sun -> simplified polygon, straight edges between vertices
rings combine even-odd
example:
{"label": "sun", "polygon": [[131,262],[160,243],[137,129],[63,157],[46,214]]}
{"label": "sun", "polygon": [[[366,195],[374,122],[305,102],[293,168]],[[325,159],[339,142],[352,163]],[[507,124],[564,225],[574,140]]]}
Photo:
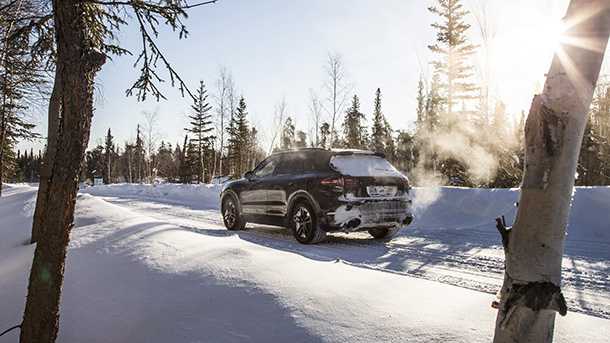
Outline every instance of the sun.
{"label": "sun", "polygon": [[548,33],[549,43],[552,47],[553,51],[556,52],[560,49],[562,45],[568,43],[568,39],[567,38],[566,33],[569,27],[563,19],[556,21],[551,21]]}

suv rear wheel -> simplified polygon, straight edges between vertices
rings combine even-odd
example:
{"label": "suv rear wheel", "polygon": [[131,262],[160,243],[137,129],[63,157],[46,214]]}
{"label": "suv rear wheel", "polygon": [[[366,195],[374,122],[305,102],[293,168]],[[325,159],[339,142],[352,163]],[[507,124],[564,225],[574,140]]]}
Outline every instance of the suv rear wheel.
{"label": "suv rear wheel", "polygon": [[377,228],[369,229],[368,231],[370,235],[377,239],[390,238],[394,236],[398,232],[400,228],[398,227],[394,227],[396,228]]}
{"label": "suv rear wheel", "polygon": [[293,234],[297,241],[303,244],[312,244],[320,242],[326,237],[326,233],[318,227],[317,217],[311,205],[306,202],[299,202],[294,207],[290,216],[290,223]]}
{"label": "suv rear wheel", "polygon": [[223,201],[222,206],[222,215],[224,224],[227,229],[232,231],[237,230],[244,230],[246,222],[240,212],[238,206],[237,201],[233,195],[227,195]]}

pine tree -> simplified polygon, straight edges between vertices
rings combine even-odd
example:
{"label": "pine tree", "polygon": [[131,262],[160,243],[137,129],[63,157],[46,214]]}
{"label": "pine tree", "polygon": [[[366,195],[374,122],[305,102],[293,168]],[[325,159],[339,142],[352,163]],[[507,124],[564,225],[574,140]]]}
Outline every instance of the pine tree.
{"label": "pine tree", "polygon": [[92,150],[86,152],[85,157],[85,170],[84,174],[86,178],[90,180],[91,183],[94,183],[95,179],[98,178],[103,177],[105,166],[105,161],[104,146],[98,145]]}
{"label": "pine tree", "polygon": [[249,142],[250,131],[248,126],[247,115],[247,106],[244,98],[242,96],[234,115],[231,120],[227,129],[228,137],[228,149],[229,153],[228,157],[231,167],[233,176],[241,176],[247,169],[247,151],[246,147]]}
{"label": "pine tree", "polygon": [[432,24],[437,31],[436,43],[429,46],[430,50],[439,55],[439,59],[433,62],[435,72],[443,76],[443,88],[445,92],[444,97],[447,105],[444,123],[451,126],[457,120],[454,106],[458,103],[475,98],[476,86],[468,80],[474,75],[472,64],[471,66],[468,61],[475,52],[476,46],[468,42],[467,31],[471,26],[464,21],[469,12],[463,8],[460,0],[437,0],[437,6],[429,7],[429,11],[441,17],[441,22]]}
{"label": "pine tree", "polygon": [[346,113],[343,125],[345,147],[353,149],[364,149],[366,146],[366,128],[363,124],[365,118],[364,114],[360,112],[360,104],[358,96],[354,95],[351,106]]}
{"label": "pine tree", "polygon": [[184,130],[193,134],[192,142],[196,148],[197,159],[198,163],[196,164],[197,178],[199,182],[206,182],[206,167],[205,162],[210,156],[210,152],[214,138],[211,134],[212,128],[212,115],[210,112],[212,108],[208,102],[208,97],[204,82],[200,80],[200,87],[197,89],[196,98],[192,106],[193,114],[189,116],[190,120],[190,127]]}
{"label": "pine tree", "polygon": [[29,140],[39,136],[32,132],[33,125],[24,120],[24,111],[28,109],[28,103],[34,101],[39,94],[38,90],[44,83],[42,60],[32,54],[34,49],[31,45],[30,38],[16,33],[24,29],[28,24],[22,17],[34,16],[38,14],[38,10],[32,0],[22,0],[19,7],[8,4],[4,4],[0,20],[0,196],[2,192],[3,180],[11,175],[16,162],[13,150],[16,144],[22,140]]}
{"label": "pine tree", "polygon": [[[4,162],[0,171],[3,174],[0,177],[0,182],[5,182],[2,180],[7,180],[15,182],[24,182],[23,180],[19,181],[18,178],[23,175],[19,167],[21,162],[19,152],[18,150],[16,155],[15,152],[7,143],[4,146],[0,148],[4,150],[2,153],[3,154]],[[0,194],[1,196],[1,189]]]}
{"label": "pine tree", "polygon": [[439,73],[434,73],[431,84],[430,89],[426,97],[425,107],[424,124],[424,128],[428,131],[433,132],[439,127],[440,123],[440,119],[441,115],[444,110],[444,106],[446,102],[442,97],[440,93],[442,87]]}
{"label": "pine tree", "polygon": [[386,129],[384,125],[385,123],[385,119],[381,107],[381,90],[378,88],[376,92],[374,103],[373,120],[371,136],[371,149],[377,152],[381,152],[385,151],[385,146],[387,135]]}
{"label": "pine tree", "polygon": [[41,153],[40,151],[35,155],[33,149],[30,149],[29,155],[27,149],[22,153],[18,150],[16,155],[14,151],[10,151],[15,162],[8,171],[12,174],[7,175],[7,179],[13,182],[39,182],[40,178],[41,158]]}
{"label": "pine tree", "polygon": [[196,179],[192,176],[196,175],[199,167],[199,158],[197,146],[192,140],[189,140],[187,144],[186,150],[184,151],[184,155],[185,155],[183,168],[184,174],[184,183],[191,183]]}
{"label": "pine tree", "polygon": [[112,181],[112,168],[113,160],[115,152],[115,146],[113,140],[113,138],[110,127],[107,132],[104,149],[104,159],[103,176],[103,180],[104,184],[110,184]]}
{"label": "pine tree", "polygon": [[384,118],[384,124],[383,122],[384,132],[383,130],[384,136],[383,135],[384,145],[384,153],[386,157],[390,162],[394,163],[396,160],[396,148],[394,140],[394,132],[386,118]]}

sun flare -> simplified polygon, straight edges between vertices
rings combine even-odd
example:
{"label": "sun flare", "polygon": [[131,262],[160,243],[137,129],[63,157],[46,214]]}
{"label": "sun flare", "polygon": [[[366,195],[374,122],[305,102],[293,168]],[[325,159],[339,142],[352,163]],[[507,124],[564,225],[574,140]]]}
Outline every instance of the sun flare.
{"label": "sun flare", "polygon": [[550,43],[551,43],[553,47],[553,51],[556,52],[560,49],[563,44],[569,43],[567,38],[566,33],[568,29],[568,26],[564,20],[554,21],[549,30]]}

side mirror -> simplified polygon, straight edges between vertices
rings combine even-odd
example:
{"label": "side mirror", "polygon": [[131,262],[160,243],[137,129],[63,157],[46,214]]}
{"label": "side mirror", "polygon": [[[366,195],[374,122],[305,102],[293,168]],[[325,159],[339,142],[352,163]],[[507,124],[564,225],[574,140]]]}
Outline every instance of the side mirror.
{"label": "side mirror", "polygon": [[250,181],[253,177],[254,175],[252,171],[249,171],[245,173],[244,176],[246,179]]}

